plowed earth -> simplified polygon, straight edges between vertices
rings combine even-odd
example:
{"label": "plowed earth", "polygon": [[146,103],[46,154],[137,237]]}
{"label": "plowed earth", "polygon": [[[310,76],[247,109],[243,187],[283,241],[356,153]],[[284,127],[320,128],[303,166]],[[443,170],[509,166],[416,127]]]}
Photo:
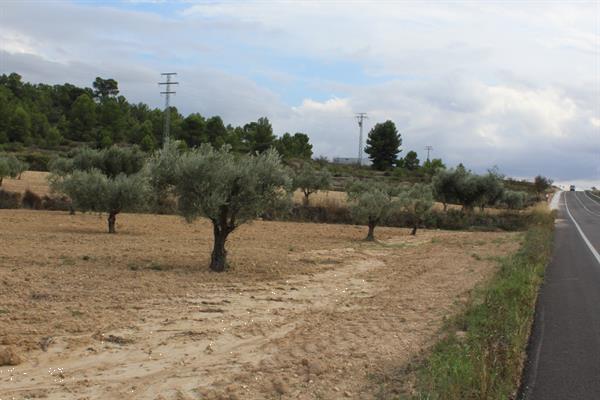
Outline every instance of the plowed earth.
{"label": "plowed earth", "polygon": [[176,216],[118,215],[116,236],[107,234],[105,217],[87,214],[0,209],[0,349],[14,351],[21,360],[18,365],[0,367],[0,399],[48,398],[56,399],[302,399],[375,398],[389,371],[396,371],[433,343],[445,317],[457,311],[475,286],[491,276],[497,267],[495,257],[513,253],[518,246],[519,234],[421,231],[414,238],[407,229],[377,228],[378,243],[365,243],[365,227],[256,221],[233,232],[228,242],[231,271],[219,274],[207,271],[212,241],[210,225],[204,220],[188,225]]}

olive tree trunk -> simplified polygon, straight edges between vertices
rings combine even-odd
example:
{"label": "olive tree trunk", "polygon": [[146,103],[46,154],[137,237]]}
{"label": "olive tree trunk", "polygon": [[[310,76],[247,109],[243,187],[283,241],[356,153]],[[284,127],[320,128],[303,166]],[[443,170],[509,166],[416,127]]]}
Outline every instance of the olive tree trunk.
{"label": "olive tree trunk", "polygon": [[214,241],[213,249],[211,257],[210,269],[215,272],[224,272],[227,268],[227,253],[225,246],[228,235],[234,230],[235,226],[233,219],[229,222],[228,217],[228,207],[222,207],[219,218],[215,220],[212,220],[213,225]]}
{"label": "olive tree trunk", "polygon": [[377,221],[370,219],[369,218],[368,225],[368,233],[366,238],[364,239],[367,241],[374,241],[375,239],[374,234],[374,230],[376,226],[376,223]]}
{"label": "olive tree trunk", "polygon": [[216,272],[222,272],[226,270],[227,264],[227,252],[225,248],[226,239],[228,234],[222,232],[215,227],[213,252],[212,250],[211,258],[210,269]]}
{"label": "olive tree trunk", "polygon": [[116,216],[118,213],[119,212],[112,211],[110,213],[109,211],[108,222],[108,231],[111,235],[112,234],[116,233],[116,227],[115,229],[116,221]]}
{"label": "olive tree trunk", "polygon": [[312,192],[303,191],[304,196],[303,199],[303,206],[305,206],[305,207],[309,205],[309,197],[311,193]]}

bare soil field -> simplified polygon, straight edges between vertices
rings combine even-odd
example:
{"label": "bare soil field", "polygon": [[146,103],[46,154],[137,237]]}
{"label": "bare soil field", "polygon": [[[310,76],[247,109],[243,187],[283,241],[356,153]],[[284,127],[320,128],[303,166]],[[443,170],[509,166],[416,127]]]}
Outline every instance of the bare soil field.
{"label": "bare soil field", "polygon": [[0,399],[288,399],[377,398],[381,383],[433,343],[445,318],[458,310],[474,287],[492,275],[497,267],[495,257],[513,253],[519,245],[520,234],[423,231],[413,238],[407,229],[377,228],[378,243],[363,242],[366,228],[355,226],[256,221],[233,232],[228,243],[231,271],[220,274],[207,271],[213,232],[206,220],[188,225],[176,216],[125,214],[118,216],[116,236],[105,233],[106,218],[90,214],[0,209],[0,357],[0,362],[16,364],[0,366]]}
{"label": "bare soil field", "polygon": [[19,179],[5,178],[1,187],[0,188],[12,192],[17,192],[22,193],[29,190],[41,196],[45,195],[49,193],[49,188],[47,180],[48,172],[32,171],[24,171]]}

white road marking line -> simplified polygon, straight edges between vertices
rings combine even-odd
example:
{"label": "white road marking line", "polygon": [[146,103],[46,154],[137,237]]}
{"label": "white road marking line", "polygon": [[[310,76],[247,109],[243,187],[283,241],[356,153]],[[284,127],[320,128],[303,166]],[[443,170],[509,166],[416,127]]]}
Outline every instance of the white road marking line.
{"label": "white road marking line", "polygon": [[596,259],[598,263],[599,265],[600,263],[600,255],[593,246],[584,233],[575,219],[570,212],[567,202],[567,196],[564,196],[565,207],[569,216],[573,222],[579,233],[591,252],[592,254]]}
{"label": "white road marking line", "polygon": [[577,195],[577,192],[574,192],[574,195],[576,199],[583,207],[589,214],[594,215],[600,217],[600,214],[596,213],[597,212],[592,211],[586,207],[584,203],[581,201]]}
{"label": "white road marking line", "polygon": [[597,201],[592,198],[591,196],[590,198],[590,195],[595,197],[599,199],[600,199],[600,196],[598,196],[593,193],[588,191],[584,191],[585,194],[591,199],[595,201]]}

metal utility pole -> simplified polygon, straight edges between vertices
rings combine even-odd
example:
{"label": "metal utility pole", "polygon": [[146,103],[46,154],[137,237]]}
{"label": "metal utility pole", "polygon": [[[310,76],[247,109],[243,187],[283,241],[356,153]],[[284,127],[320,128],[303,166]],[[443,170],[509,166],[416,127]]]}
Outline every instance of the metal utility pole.
{"label": "metal utility pole", "polygon": [[171,77],[177,75],[177,73],[171,72],[166,73],[161,73],[161,76],[166,76],[166,81],[157,83],[160,85],[166,85],[166,90],[159,93],[165,94],[165,123],[163,135],[163,147],[167,146],[169,141],[170,119],[170,95],[177,93],[171,90],[171,85],[177,85],[180,83],[171,81]]}
{"label": "metal utility pole", "polygon": [[430,159],[430,151],[434,150],[433,149],[433,147],[429,145],[427,146],[425,146],[425,150],[427,150],[427,161],[431,160]]}
{"label": "metal utility pole", "polygon": [[363,150],[362,146],[363,138],[363,120],[368,119],[367,114],[368,113],[363,112],[357,113],[356,114],[356,118],[358,122],[359,128],[359,135],[358,156],[358,165],[361,166],[362,164],[362,160]]}

